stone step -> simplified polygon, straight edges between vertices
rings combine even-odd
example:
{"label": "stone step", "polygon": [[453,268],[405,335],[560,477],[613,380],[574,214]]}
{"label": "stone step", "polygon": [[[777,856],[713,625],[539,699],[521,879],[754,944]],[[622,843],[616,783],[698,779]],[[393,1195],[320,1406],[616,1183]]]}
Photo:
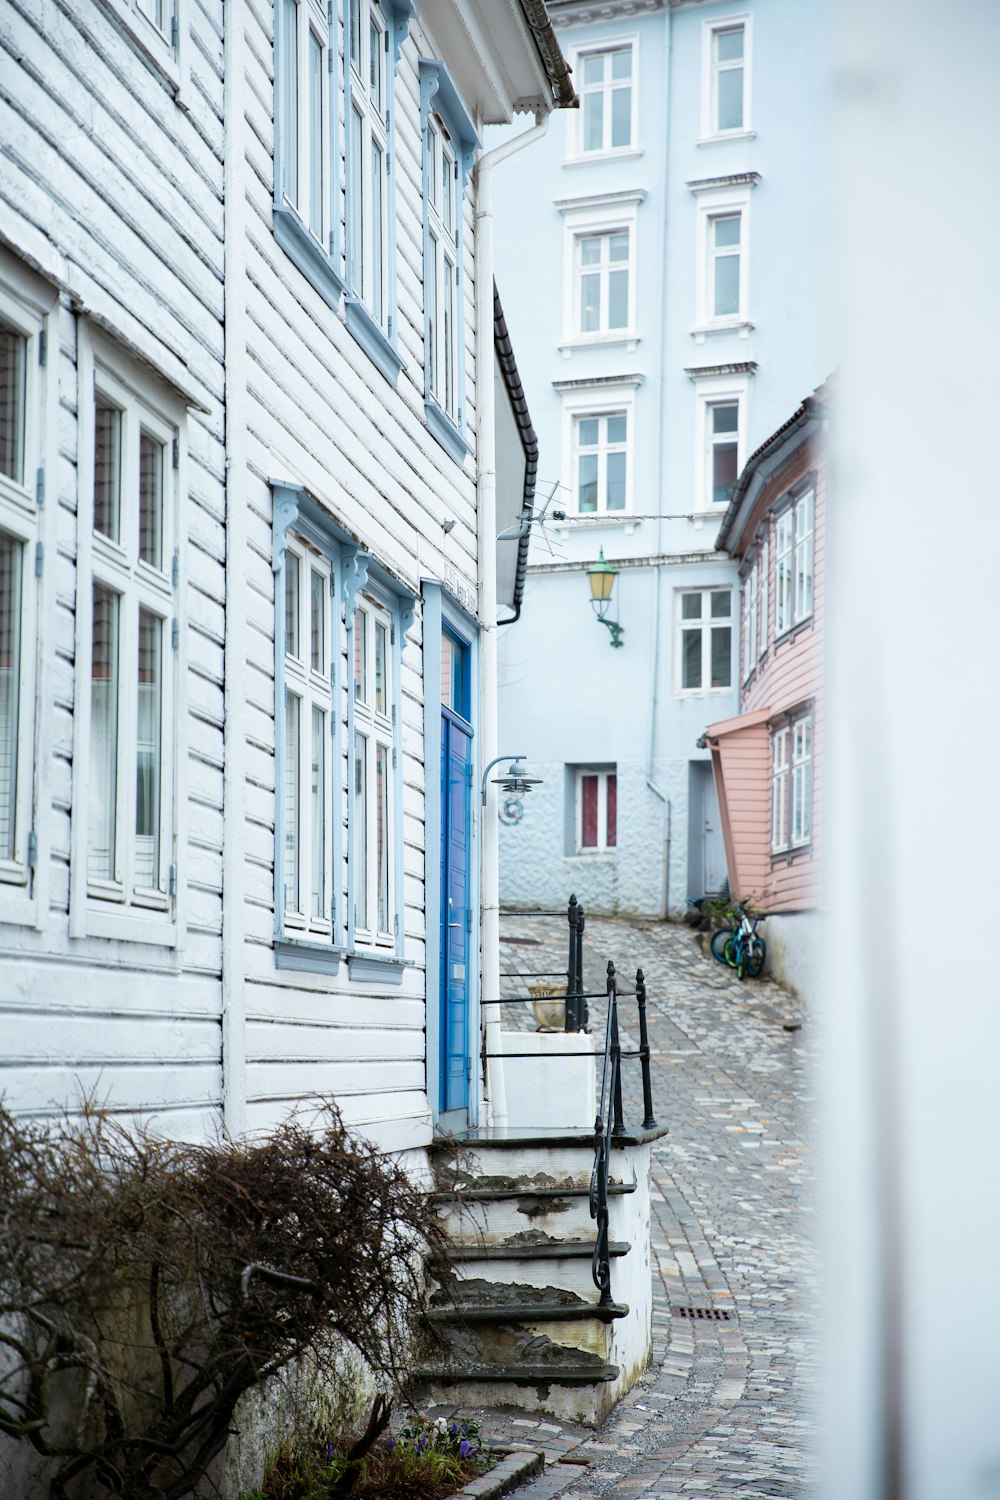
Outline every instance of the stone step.
{"label": "stone step", "polygon": [[[594,1240],[558,1240],[542,1238],[523,1242],[512,1240],[497,1244],[480,1245],[470,1241],[451,1246],[448,1253],[451,1262],[479,1261],[584,1259],[589,1263],[592,1258],[594,1247]],[[619,1257],[628,1253],[632,1246],[627,1241],[615,1241],[608,1244],[611,1257]]]}
{"label": "stone step", "polygon": [[532,1365],[520,1362],[508,1367],[500,1365],[484,1365],[480,1367],[420,1366],[413,1373],[417,1380],[432,1383],[435,1387],[474,1382],[492,1382],[531,1385],[556,1381],[563,1386],[585,1386],[614,1382],[620,1373],[617,1366],[609,1364],[565,1364],[555,1368],[549,1364]]}
{"label": "stone step", "polygon": [[[529,1233],[553,1240],[593,1240],[594,1230],[589,1208],[589,1189],[574,1186],[566,1189],[484,1190],[438,1198],[437,1209],[442,1225],[453,1243],[491,1245],[515,1241]],[[609,1187],[609,1208],[613,1235],[621,1208],[635,1192],[634,1183],[617,1183]],[[627,1237],[619,1232],[617,1238]]]}
{"label": "stone step", "polygon": [[[479,1280],[501,1284],[522,1283],[538,1288],[558,1288],[590,1300],[595,1294],[592,1265],[595,1242],[593,1235],[590,1240],[554,1241],[523,1243],[507,1241],[497,1245],[480,1245],[469,1243],[452,1247],[449,1259],[458,1287],[464,1287],[468,1282]],[[612,1259],[620,1263],[631,1249],[627,1241],[614,1241],[611,1246]]]}
{"label": "stone step", "polygon": [[429,1309],[427,1315],[431,1321],[446,1324],[515,1324],[547,1322],[577,1322],[592,1318],[605,1324],[628,1315],[629,1309],[625,1304],[606,1304],[582,1302],[578,1304],[553,1305],[548,1303],[527,1302],[499,1307],[490,1303],[457,1303]]}

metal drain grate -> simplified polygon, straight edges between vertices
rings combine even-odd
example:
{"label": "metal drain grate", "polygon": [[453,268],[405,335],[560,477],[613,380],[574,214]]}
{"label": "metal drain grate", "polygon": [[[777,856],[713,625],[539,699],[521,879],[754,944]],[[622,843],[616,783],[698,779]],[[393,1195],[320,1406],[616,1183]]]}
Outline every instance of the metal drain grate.
{"label": "metal drain grate", "polygon": [[731,1321],[731,1312],[727,1309],[711,1307],[677,1306],[672,1309],[674,1316],[696,1321]]}

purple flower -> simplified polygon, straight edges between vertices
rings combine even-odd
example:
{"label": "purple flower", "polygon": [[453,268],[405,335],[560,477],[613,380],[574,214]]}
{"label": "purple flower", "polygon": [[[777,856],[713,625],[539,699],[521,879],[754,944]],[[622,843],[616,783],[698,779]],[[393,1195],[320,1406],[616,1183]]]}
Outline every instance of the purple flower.
{"label": "purple flower", "polygon": [[457,1435],[458,1431],[458,1424],[452,1421],[450,1428],[450,1432],[452,1436]]}
{"label": "purple flower", "polygon": [[474,1456],[477,1450],[475,1446],[464,1438],[459,1445],[459,1456],[464,1459]]}
{"label": "purple flower", "polygon": [[390,1452],[394,1451],[396,1444],[395,1438],[390,1436],[387,1440],[387,1446]]}
{"label": "purple flower", "polygon": [[416,1446],[416,1451],[418,1454],[423,1452],[427,1445],[427,1439],[426,1435],[421,1435]]}
{"label": "purple flower", "polygon": [[334,1450],[332,1443],[328,1443],[326,1446],[325,1455],[328,1462],[332,1459]]}

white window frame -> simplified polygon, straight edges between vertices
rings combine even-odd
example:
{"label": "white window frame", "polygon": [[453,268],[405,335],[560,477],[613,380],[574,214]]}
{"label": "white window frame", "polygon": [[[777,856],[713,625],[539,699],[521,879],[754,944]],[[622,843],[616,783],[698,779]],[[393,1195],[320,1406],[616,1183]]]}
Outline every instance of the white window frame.
{"label": "white window frame", "polygon": [[[584,387],[565,395],[563,403],[562,472],[565,477],[566,508],[574,527],[591,525],[606,526],[617,524],[633,525],[635,456],[635,385],[617,385],[612,386]],[[622,413],[626,418],[626,486],[625,509],[610,512],[600,506],[596,512],[580,512],[578,508],[578,422],[591,416],[599,418]]]}
{"label": "white window frame", "polygon": [[[276,206],[294,212],[303,228],[328,253],[331,248],[331,183],[339,181],[339,169],[332,171],[332,142],[330,120],[330,87],[331,17],[325,0],[277,0],[275,27],[275,130],[276,152],[275,174]],[[296,89],[291,104],[296,123],[295,182],[293,191],[289,169],[290,155],[286,130],[289,108],[289,83],[286,17],[295,12],[294,80]],[[320,91],[318,128],[314,128],[310,66],[310,39],[316,40],[320,49]],[[318,166],[318,183],[314,183],[314,165]]]}
{"label": "white window frame", "polygon": [[759,576],[758,603],[760,628],[759,637],[759,659],[767,653],[769,642],[769,543],[766,533],[759,543],[759,557],[758,566]]}
{"label": "white window frame", "polygon": [[[638,207],[645,197],[645,190],[628,190],[613,194],[560,201],[557,205],[564,219],[563,272],[563,336],[559,348],[569,358],[574,350],[597,345],[624,345],[627,351],[634,351],[638,344],[637,317]],[[580,286],[579,245],[585,237],[627,232],[629,239],[629,257],[626,263],[629,280],[627,326],[621,329],[610,329],[604,326],[598,331],[583,333],[580,327]]]}
{"label": "white window frame", "polygon": [[[752,91],[752,16],[750,12],[743,12],[702,21],[701,62],[701,104],[699,145],[709,145],[721,142],[751,138],[756,134],[752,127],[751,111]],[[743,77],[743,121],[741,127],[722,131],[717,128],[717,34],[742,26],[744,34]]]}
{"label": "white window frame", "polygon": [[[574,809],[575,853],[580,856],[589,857],[607,854],[618,849],[618,832],[617,765],[575,767],[574,773]],[[597,844],[585,846],[583,842],[583,778],[591,776],[597,777]],[[608,790],[609,778],[614,778],[616,794],[616,835],[614,844],[608,843]]]}
{"label": "white window frame", "polygon": [[[460,189],[460,167],[458,153],[445,123],[432,111],[427,120],[424,150],[429,152],[425,208],[428,220],[425,295],[427,310],[427,393],[454,424],[459,424],[461,411],[460,388],[460,362],[464,352],[464,327],[462,300],[461,254],[463,194]],[[440,192],[445,168],[449,173],[449,189],[444,193]],[[431,318],[430,287],[437,318]],[[451,273],[449,294],[447,272],[450,267]],[[446,315],[450,310],[450,333]],[[450,365],[450,391],[448,377]]]}
{"label": "white window frame", "polygon": [[[726,695],[733,691],[733,639],[736,620],[733,614],[733,590],[730,584],[679,587],[676,591],[675,614],[675,696],[687,698]],[[711,682],[711,641],[713,626],[730,630],[729,681],[727,685],[712,687]],[[684,635],[697,630],[701,632],[701,684],[697,687],[683,687]],[[698,619],[685,619],[683,613],[683,597],[700,593],[702,598],[701,615]],[[712,616],[710,595],[725,593],[730,598],[728,616]]]}
{"label": "white window frame", "polygon": [[812,708],[794,713],[778,727],[772,729],[771,742],[772,764],[771,787],[771,855],[789,855],[808,848],[812,841],[813,768],[815,724]]}
{"label": "white window frame", "polygon": [[758,587],[759,577],[756,561],[743,579],[741,594],[742,601],[742,679],[745,684],[756,667],[757,659],[758,633]]}
{"label": "white window frame", "polygon": [[[347,195],[345,210],[347,241],[347,282],[350,293],[360,302],[376,326],[388,336],[394,308],[391,283],[390,228],[393,206],[391,155],[392,137],[390,126],[395,55],[393,39],[394,14],[391,5],[383,6],[379,0],[345,0],[345,73],[348,78],[345,105],[345,140]],[[376,72],[383,106],[381,112],[370,86],[371,30],[373,21],[380,38]],[[353,4],[359,5],[360,25],[358,66],[351,52],[351,12]],[[383,164],[376,205],[371,166],[372,145],[380,150]],[[354,158],[354,113],[360,121],[360,183]],[[376,221],[381,233],[376,237]]]}
{"label": "white window frame", "polygon": [[[181,515],[186,486],[186,411],[183,401],[97,330],[80,323],[78,338],[79,485],[77,599],[77,649],[70,935],[121,938],[179,948],[183,937],[183,912],[179,894],[183,889],[184,801],[178,779],[186,742],[184,581]],[[126,602],[120,608],[114,873],[110,879],[91,877],[88,868],[91,713],[92,601],[94,584],[106,586]],[[160,850],[154,885],[140,889],[134,881],[135,768],[138,731],[136,694],[139,608],[148,609],[161,623],[160,772]],[[95,398],[98,392],[122,411],[123,481],[118,542],[93,531]],[[138,559],[138,464],[140,428],[165,445],[162,505],[161,569]]]}
{"label": "white window frame", "polygon": [[718,406],[737,404],[736,446],[737,450],[737,476],[741,472],[746,458],[746,436],[748,424],[749,380],[747,376],[714,376],[701,378],[693,375],[696,391],[696,411],[695,416],[696,450],[694,459],[695,479],[695,514],[720,516],[724,511],[726,502],[713,500],[713,449],[715,445],[713,430],[713,409]]}
{"label": "white window frame", "polygon": [[[351,867],[351,916],[353,948],[395,953],[399,934],[397,820],[398,781],[396,739],[397,691],[396,625],[390,605],[376,595],[365,590],[355,601],[349,635],[350,687],[352,705],[349,752],[349,808]],[[379,875],[377,856],[377,757],[380,749],[385,752],[386,768],[384,845],[386,861],[386,922],[378,923]],[[385,629],[385,681],[383,711],[378,710],[375,691],[376,627]],[[358,817],[357,746],[362,738],[366,743],[366,780],[361,792],[363,803],[364,859],[360,853],[361,821]],[[365,631],[364,683],[360,697],[356,690],[355,656],[359,628]],[[358,895],[363,888],[368,912],[360,911]]]}
{"label": "white window frame", "polygon": [[[697,197],[696,264],[695,290],[696,302],[696,321],[691,331],[698,342],[704,341],[705,335],[722,331],[736,331],[739,337],[746,337],[753,326],[750,317],[750,259],[751,239],[750,184],[731,187],[702,189],[700,185],[693,187]],[[714,310],[715,267],[714,227],[715,221],[736,215],[740,216],[739,271],[739,303],[736,313],[716,314]]]}
{"label": "white window frame", "polygon": [[773,854],[784,852],[788,847],[788,815],[790,768],[789,759],[790,737],[790,727],[785,725],[773,731],[771,741],[772,764],[771,769],[771,850]]}
{"label": "white window frame", "polygon": [[[815,484],[809,483],[788,499],[789,503],[775,513],[775,639],[779,639],[813,616],[815,597]],[[803,525],[807,504],[809,511],[809,526]],[[806,559],[809,566],[804,572],[799,564]],[[802,586],[802,579],[808,579],[808,589]]]}
{"label": "white window frame", "polygon": [[11,807],[13,822],[13,849],[10,857],[0,857],[0,921],[31,923],[37,916],[33,872],[38,860],[39,738],[41,728],[37,716],[41,624],[39,614],[41,587],[37,574],[43,558],[40,492],[49,387],[46,365],[42,365],[43,337],[47,339],[52,301],[46,290],[10,256],[0,251],[0,320],[24,341],[24,374],[20,476],[0,475],[0,529],[18,545],[20,570],[16,674],[17,700],[15,766]]}
{"label": "white window frame", "polygon": [[[579,109],[568,111],[567,160],[571,162],[589,162],[608,158],[612,159],[639,154],[641,148],[638,143],[639,39],[637,32],[575,46],[570,49],[568,58],[581,102]],[[583,86],[584,58],[599,54],[606,54],[626,49],[631,49],[631,107],[630,138],[628,146],[612,147],[603,145],[598,149],[584,150],[584,93],[592,90]],[[601,89],[606,95],[603,111],[602,141],[610,138],[611,122],[611,98],[612,85],[610,79]]]}
{"label": "white window frame", "polygon": [[[573,418],[572,443],[573,504],[576,515],[581,518],[592,517],[596,518],[626,516],[631,509],[631,437],[628,411],[619,409],[604,411],[589,411],[577,413]],[[582,511],[579,480],[579,467],[584,447],[597,458],[597,503],[594,510]],[[623,453],[625,460],[625,504],[621,507],[610,509],[608,503],[608,462],[611,456]],[[582,444],[582,424],[590,421],[598,423],[598,440],[596,445]],[[613,441],[609,434],[608,425],[611,420],[620,418],[625,420],[626,428],[624,441]]]}
{"label": "white window frame", "polygon": [[[634,330],[634,253],[633,238],[629,225],[597,229],[574,235],[573,295],[574,307],[574,323],[571,336],[579,340],[626,339]],[[583,329],[582,324],[582,286],[584,277],[596,276],[599,285],[598,302],[598,323],[595,329]],[[623,324],[612,326],[610,322],[610,279],[612,275],[624,275],[626,279],[625,318]],[[584,267],[582,258],[584,242],[598,241],[601,251],[599,260]],[[610,240],[625,236],[628,250],[624,260],[612,260],[610,256]]]}
{"label": "white window frame", "polygon": [[[285,840],[283,913],[284,937],[331,943],[334,935],[335,905],[333,827],[342,800],[335,773],[336,716],[341,710],[332,688],[338,643],[334,627],[334,575],[329,559],[298,534],[290,533],[285,546],[283,605],[287,622],[289,558],[297,563],[299,582],[296,653],[291,652],[287,624],[284,631],[283,691],[286,699],[280,728],[284,736],[281,795],[285,800],[282,834]],[[298,760],[294,770],[296,790],[297,828],[289,827],[288,793],[290,766],[288,757],[289,697],[298,700],[299,728]],[[323,714],[325,724],[321,755],[321,811],[318,827],[312,812],[312,725],[315,710]],[[321,658],[318,668],[312,660],[312,577],[321,580]],[[298,851],[299,903],[292,906],[288,898],[289,874],[287,848],[293,838]],[[323,900],[319,914],[314,909],[314,859],[319,847]]]}

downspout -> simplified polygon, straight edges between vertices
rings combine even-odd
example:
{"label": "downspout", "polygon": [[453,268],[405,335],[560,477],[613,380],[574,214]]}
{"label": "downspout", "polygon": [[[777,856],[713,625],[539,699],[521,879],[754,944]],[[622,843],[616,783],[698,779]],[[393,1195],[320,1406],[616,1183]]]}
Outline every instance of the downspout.
{"label": "downspout", "polygon": [[244,72],[242,0],[225,0],[224,22],[224,336],[226,521],[224,689],[222,996],[221,1028],[223,1117],[226,1134],[235,1140],[247,1127],[247,1086],[245,1006],[245,765],[246,743],[244,695],[247,628],[245,594],[239,574],[248,550],[246,491],[246,254],[245,195],[243,187]]}
{"label": "downspout", "polygon": [[[645,786],[659,799],[665,810],[666,834],[664,843],[663,896],[660,913],[661,920],[669,917],[669,887],[672,826],[672,807],[669,797],[653,778],[659,698],[663,563],[654,565],[654,605],[652,617],[650,712]],[[659,382],[661,411],[658,446],[658,500],[656,524],[656,557],[664,556],[665,460],[665,415],[667,358],[668,296],[664,283],[661,321]],[[663,10],[664,39],[663,78],[667,81],[664,141],[662,242],[660,264],[666,265],[668,212],[667,197],[670,179],[669,145],[672,99],[671,56],[671,16],[669,10]]]}
{"label": "downspout", "polygon": [[[496,165],[542,137],[547,132],[549,116],[545,113],[528,131],[482,155],[477,162],[477,215],[475,303],[477,368],[477,457],[478,570],[481,631],[480,644],[481,718],[480,764],[485,765],[498,755],[498,719],[496,548],[496,454],[494,374],[494,261],[491,174]],[[499,826],[492,797],[481,811],[482,880],[481,885],[482,1000],[499,998],[500,978],[499,943]],[[505,1125],[507,1116],[503,1068],[500,1059],[500,1027],[499,1006],[486,1006],[484,1087],[488,1103],[490,1124]]]}

